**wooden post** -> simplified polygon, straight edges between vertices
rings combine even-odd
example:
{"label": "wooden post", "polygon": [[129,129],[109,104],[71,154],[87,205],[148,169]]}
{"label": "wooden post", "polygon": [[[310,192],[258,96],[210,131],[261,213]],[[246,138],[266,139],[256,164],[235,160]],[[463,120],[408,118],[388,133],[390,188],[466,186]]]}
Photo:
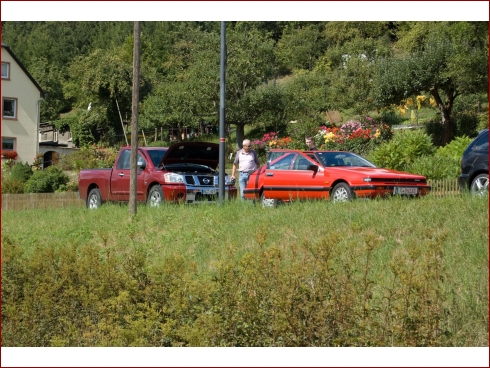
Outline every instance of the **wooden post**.
{"label": "wooden post", "polygon": [[138,120],[139,84],[140,58],[140,22],[136,21],[134,23],[134,37],[133,60],[133,79],[132,102],[131,145],[130,168],[130,180],[129,211],[130,215],[136,215],[137,211],[137,197],[136,199],[137,191],[137,173],[138,169],[137,167],[138,145]]}

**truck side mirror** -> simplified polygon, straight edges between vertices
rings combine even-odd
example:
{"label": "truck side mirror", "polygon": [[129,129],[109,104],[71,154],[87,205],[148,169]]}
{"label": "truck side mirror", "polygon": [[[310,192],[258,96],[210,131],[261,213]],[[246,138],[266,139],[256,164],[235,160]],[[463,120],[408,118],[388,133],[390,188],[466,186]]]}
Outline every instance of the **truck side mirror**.
{"label": "truck side mirror", "polygon": [[140,169],[144,170],[146,167],[146,162],[144,161],[138,161],[137,163],[137,167]]}

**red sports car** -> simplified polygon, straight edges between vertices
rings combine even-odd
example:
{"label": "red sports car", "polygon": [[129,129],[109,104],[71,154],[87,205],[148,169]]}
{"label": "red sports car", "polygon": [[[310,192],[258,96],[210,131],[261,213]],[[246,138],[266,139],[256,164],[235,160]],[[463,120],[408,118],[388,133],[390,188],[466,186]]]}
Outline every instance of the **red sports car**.
{"label": "red sports car", "polygon": [[427,183],[425,176],[387,169],[379,168],[365,159],[351,152],[335,151],[307,151],[280,149],[274,149],[269,152],[267,163],[251,174],[244,192],[245,198],[251,200],[260,200],[263,206],[274,206],[281,202],[289,202],[295,200],[328,199],[335,201],[346,201],[355,198],[371,198],[398,195],[407,196],[423,196],[429,193],[431,188]]}

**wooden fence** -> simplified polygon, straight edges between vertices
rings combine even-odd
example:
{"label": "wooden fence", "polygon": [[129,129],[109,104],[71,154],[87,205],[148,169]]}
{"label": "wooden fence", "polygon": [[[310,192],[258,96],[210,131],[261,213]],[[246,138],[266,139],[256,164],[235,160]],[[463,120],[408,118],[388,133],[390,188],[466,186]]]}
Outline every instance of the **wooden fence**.
{"label": "wooden fence", "polygon": [[77,192],[62,192],[60,193],[41,193],[19,194],[2,194],[2,211],[9,210],[22,210],[29,209],[50,208],[73,207],[80,207],[85,205],[85,202],[79,198]]}
{"label": "wooden fence", "polygon": [[428,183],[432,188],[430,195],[435,196],[461,195],[460,188],[457,179],[448,179],[436,180],[428,179]]}
{"label": "wooden fence", "polygon": [[[80,207],[85,206],[85,202],[79,198],[77,192],[63,192],[61,193],[42,193],[20,194],[2,194],[2,211],[9,210],[22,210],[27,209],[50,208],[75,207]],[[445,179],[443,180],[428,180],[428,184],[432,186],[431,196],[437,196],[460,195],[459,187],[456,179]]]}

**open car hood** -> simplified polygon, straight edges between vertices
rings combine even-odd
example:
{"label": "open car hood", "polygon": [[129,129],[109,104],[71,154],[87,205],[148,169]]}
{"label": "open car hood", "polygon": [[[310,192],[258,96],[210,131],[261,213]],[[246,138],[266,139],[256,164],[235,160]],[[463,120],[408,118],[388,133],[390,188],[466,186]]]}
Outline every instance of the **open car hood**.
{"label": "open car hood", "polygon": [[215,170],[217,168],[219,161],[219,144],[206,142],[179,142],[181,143],[176,143],[169,147],[160,164],[167,165],[179,163],[187,163],[205,165]]}

